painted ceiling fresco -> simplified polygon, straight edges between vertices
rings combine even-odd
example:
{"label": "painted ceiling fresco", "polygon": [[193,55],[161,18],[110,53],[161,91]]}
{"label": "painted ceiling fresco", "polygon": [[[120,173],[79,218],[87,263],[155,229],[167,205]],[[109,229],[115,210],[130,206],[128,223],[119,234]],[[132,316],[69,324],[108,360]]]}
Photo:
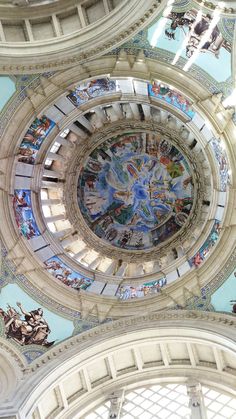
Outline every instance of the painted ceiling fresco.
{"label": "painted ceiling fresco", "polygon": [[[160,16],[146,29],[141,31],[131,40],[125,43],[121,48],[126,50],[128,54],[136,55],[138,50],[144,50],[145,56],[149,58],[158,60],[168,66],[174,66],[189,73],[191,77],[195,79],[207,88],[207,90],[213,93],[222,92],[225,98],[231,94],[234,87],[233,80],[231,56],[233,45],[235,25],[235,18],[230,18],[222,15],[220,7],[212,11],[199,4],[191,0],[170,0]],[[121,49],[118,48],[113,50],[112,54],[118,54]]]}
{"label": "painted ceiling fresco", "polygon": [[107,140],[94,150],[87,159],[80,174],[78,184],[78,203],[85,220],[95,234],[116,247],[132,250],[141,249],[147,249],[157,245],[172,236],[184,225],[190,214],[193,202],[193,191],[192,178],[188,163],[180,151],[169,142],[157,134],[139,133],[129,133]]}
{"label": "painted ceiling fresco", "polygon": [[[144,133],[128,133],[122,136],[109,139],[91,153],[80,173],[78,184],[78,204],[87,224],[97,236],[114,246],[129,250],[149,249],[174,235],[186,223],[192,208],[194,190],[190,168],[183,155],[164,139]],[[186,71],[213,93],[222,91],[225,97],[232,91],[231,57],[235,20],[223,17],[219,13],[210,12],[193,2],[185,1],[169,2],[168,9],[147,29],[141,32],[124,46],[128,53],[135,54],[142,48],[147,56]],[[73,335],[96,326],[99,322],[94,316],[82,321],[80,313],[58,304],[32,286],[23,275],[17,275],[13,266],[4,256],[0,281],[0,336],[5,338],[21,351],[29,363],[51,347]],[[190,298],[185,308],[236,313],[236,272],[230,266],[230,274],[221,273],[209,284],[201,288],[201,295]],[[17,150],[17,160],[22,163],[35,164],[40,154],[40,148],[57,124],[44,115],[32,121]],[[42,234],[34,214],[31,191],[15,187],[14,191],[13,206],[16,223],[20,233],[30,245],[32,239]],[[66,264],[57,254],[44,261],[46,271],[58,281],[71,288],[76,295],[84,290],[89,291],[94,280],[86,277]],[[80,83],[67,97],[77,108],[94,98],[120,91],[118,79],[100,78]],[[197,112],[191,101],[175,88],[157,80],[147,84],[148,96],[167,103],[181,111],[191,120]],[[121,301],[158,295],[170,280],[164,277],[140,284],[120,284],[114,296]],[[198,269],[209,256],[220,236],[221,222],[213,219],[211,228],[205,241],[192,257],[186,260],[190,270]],[[212,138],[209,142],[219,167],[220,191],[226,191],[229,179],[229,168],[226,154],[219,139]],[[37,87],[40,81],[34,76],[23,76],[17,85],[18,93],[8,102],[11,106],[1,119],[0,131],[13,115],[14,109],[26,97],[26,88],[30,77],[30,86]],[[1,77],[0,109],[2,109],[15,92],[15,83],[8,77]]]}
{"label": "painted ceiling fresco", "polygon": [[81,313],[59,304],[33,286],[25,276],[17,273],[17,261],[12,262],[11,260],[6,258],[7,252],[2,243],[0,241],[2,262],[0,265],[0,337],[4,337],[20,351],[29,363],[42,354],[49,348],[74,335],[76,335],[97,325],[98,321],[96,317],[90,315],[82,321]]}
{"label": "painted ceiling fresco", "polygon": [[220,29],[221,24],[219,11],[216,9],[213,13],[205,12],[199,9],[187,5],[184,11],[179,12],[177,7],[176,11],[174,3],[172,10],[168,13],[171,8],[165,9],[163,15],[148,31],[148,39],[151,45],[171,52],[175,55],[172,64],[175,64],[180,57],[184,58],[187,62],[182,69],[186,70],[194,63],[208,73],[219,82],[223,82],[231,76],[231,44],[225,38]]}
{"label": "painted ceiling fresco", "polygon": [[[16,284],[9,284],[2,288],[0,296],[0,316],[3,320],[5,325],[5,333],[6,337],[23,346],[28,345],[35,344],[49,347],[58,342],[72,335],[74,327],[72,321],[64,319],[43,307],[39,307],[39,303],[34,300],[27,294]],[[60,328],[58,328],[58,324],[60,324]]]}

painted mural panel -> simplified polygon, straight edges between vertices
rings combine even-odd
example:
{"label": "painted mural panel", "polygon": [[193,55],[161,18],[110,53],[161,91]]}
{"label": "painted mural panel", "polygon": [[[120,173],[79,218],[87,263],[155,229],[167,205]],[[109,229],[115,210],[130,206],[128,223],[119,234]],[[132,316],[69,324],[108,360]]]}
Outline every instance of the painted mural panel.
{"label": "painted mural panel", "polygon": [[163,278],[158,280],[142,284],[143,285],[136,286],[122,285],[118,288],[116,296],[120,299],[123,300],[131,299],[136,298],[140,298],[157,294],[160,290],[166,283],[166,278]]}
{"label": "painted mural panel", "polygon": [[108,78],[98,78],[100,79],[91,80],[77,86],[74,91],[73,91],[67,96],[76,107],[80,106],[81,104],[85,103],[89,100],[108,93],[112,93],[116,91],[117,89],[116,81],[112,80]]}
{"label": "painted mural panel", "polygon": [[70,268],[64,263],[61,260],[58,256],[53,256],[52,258],[48,259],[45,263],[47,271],[64,284],[74,289],[79,290],[84,290],[86,289],[92,284],[93,280],[89,278],[86,278],[81,274],[75,271],[74,271]]}
{"label": "painted mural panel", "polygon": [[179,10],[175,2],[172,7],[164,11],[163,15],[148,31],[148,39],[151,45],[172,52],[176,57],[174,63],[176,63],[180,57],[190,60],[203,69],[219,82],[223,82],[231,76],[231,45],[224,37],[220,28],[225,25],[227,26],[227,20],[220,17],[220,12],[216,9],[213,13],[192,7],[190,4],[187,4],[185,10]]}
{"label": "painted mural panel", "polygon": [[40,119],[38,118],[35,119],[27,131],[20,145],[18,153],[19,152],[18,161],[23,162],[29,164],[34,164],[38,152],[43,142],[55,125],[55,123],[45,116],[42,116]]}
{"label": "painted mural panel", "polygon": [[14,211],[16,222],[21,234],[28,239],[28,240],[41,234],[38,228],[32,209],[31,194],[31,190],[20,190],[18,189],[14,191],[13,204]]}
{"label": "painted mural panel", "polygon": [[200,249],[196,254],[196,255],[189,260],[190,266],[194,266],[197,267],[202,264],[203,261],[205,260],[213,246],[215,245],[219,237],[220,231],[220,225],[219,221],[215,220],[215,222],[210,234],[205,242]]}
{"label": "painted mural panel", "polygon": [[163,100],[167,103],[173,106],[174,106],[183,112],[190,118],[192,119],[194,117],[195,113],[192,108],[192,104],[190,100],[186,98],[183,94],[174,89],[169,86],[157,81],[155,81],[151,84],[150,82],[148,85],[148,92],[150,96],[158,98]]}
{"label": "painted mural panel", "polygon": [[236,314],[236,268],[229,276],[226,280],[212,295],[211,299],[211,303],[216,311],[219,311],[232,312]]}
{"label": "painted mural panel", "polygon": [[27,294],[16,284],[9,284],[1,289],[0,298],[0,317],[3,321],[5,325],[5,329],[4,333],[7,338],[23,346],[35,344],[40,346],[49,347],[56,343],[65,339],[73,334],[74,327],[73,322],[62,317],[43,307],[39,307],[39,303],[33,299]]}
{"label": "painted mural panel", "polygon": [[221,191],[225,191],[229,180],[229,171],[226,154],[225,150],[223,148],[221,143],[219,139],[213,138],[212,138],[210,143],[214,152],[217,161],[219,166],[220,183],[220,187]]}
{"label": "painted mural panel", "polygon": [[188,164],[182,153],[169,142],[158,135],[143,133],[128,133],[107,140],[94,150],[86,160],[79,176],[77,193],[79,207],[86,222],[94,233],[100,238],[117,247],[130,250],[147,249],[157,245],[175,234],[185,223],[189,216],[193,201],[193,191],[192,178]]}

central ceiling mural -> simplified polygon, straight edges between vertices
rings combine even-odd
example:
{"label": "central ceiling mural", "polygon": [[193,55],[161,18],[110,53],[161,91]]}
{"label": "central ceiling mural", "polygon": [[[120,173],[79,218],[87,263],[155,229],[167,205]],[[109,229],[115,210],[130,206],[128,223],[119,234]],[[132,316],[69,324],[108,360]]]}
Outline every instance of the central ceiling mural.
{"label": "central ceiling mural", "polygon": [[143,249],[148,249],[161,243],[172,236],[184,225],[190,214],[193,202],[193,188],[191,172],[188,163],[180,151],[160,135],[140,132],[142,133],[128,133],[107,140],[94,150],[86,160],[79,176],[78,187],[78,204],[86,222],[97,236],[117,247],[130,250]]}

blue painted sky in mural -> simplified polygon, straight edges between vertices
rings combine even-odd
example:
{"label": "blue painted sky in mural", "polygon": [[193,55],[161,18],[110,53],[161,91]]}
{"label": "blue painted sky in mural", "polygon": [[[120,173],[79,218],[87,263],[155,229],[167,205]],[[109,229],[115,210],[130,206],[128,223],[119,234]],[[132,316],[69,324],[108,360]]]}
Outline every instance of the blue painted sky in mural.
{"label": "blue painted sky in mural", "polygon": [[0,79],[0,110],[2,110],[4,106],[8,101],[10,98],[14,93],[16,91],[15,84],[11,79],[10,77],[1,76]]}
{"label": "blue painted sky in mural", "polygon": [[231,300],[236,300],[236,275],[235,277],[236,269],[228,278],[223,284],[212,296],[211,298],[211,302],[214,307],[216,311],[221,311],[232,312],[232,305]]}
{"label": "blue painted sky in mural", "polygon": [[9,284],[1,289],[0,296],[0,307],[5,310],[7,309],[7,304],[15,308],[20,311],[17,306],[15,302],[20,302],[26,311],[30,311],[38,309],[39,307],[43,308],[43,316],[50,328],[51,332],[48,337],[48,341],[56,341],[56,343],[65,339],[71,336],[73,332],[74,328],[73,322],[62,317],[43,307],[40,303],[33,299],[26,293],[16,284]]}
{"label": "blue painted sky in mural", "polygon": [[[205,71],[210,74],[213,78],[219,82],[222,82],[228,79],[231,75],[231,53],[221,46],[219,56],[217,59],[212,53],[208,52],[199,54],[194,64],[199,66]],[[183,43],[185,38],[189,31],[187,27],[181,28],[177,26],[175,33],[175,39],[171,38],[170,40],[165,34],[165,30],[170,28],[171,19],[167,19],[167,21],[164,27],[160,36],[157,41],[156,47],[172,52],[174,55],[180,49]],[[154,33],[158,26],[164,19],[162,16],[153,26],[149,28],[148,33],[148,40],[150,43]],[[186,58],[186,47],[182,50],[181,57]]]}

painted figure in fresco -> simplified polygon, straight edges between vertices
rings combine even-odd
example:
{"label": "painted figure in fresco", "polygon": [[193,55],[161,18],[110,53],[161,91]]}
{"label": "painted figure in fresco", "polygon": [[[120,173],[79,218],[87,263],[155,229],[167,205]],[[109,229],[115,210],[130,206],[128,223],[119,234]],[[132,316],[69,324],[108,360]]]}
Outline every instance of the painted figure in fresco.
{"label": "painted figure in fresco", "polygon": [[34,164],[35,162],[36,153],[35,150],[34,150],[29,147],[21,145],[21,146],[19,149],[19,154],[18,161],[23,163],[30,164]]}
{"label": "painted figure in fresco", "polygon": [[31,205],[30,190],[15,190],[14,192],[13,205],[15,216],[16,221],[17,225],[20,230],[21,234],[29,240],[33,237],[40,235],[40,233],[37,227],[32,211]]}
{"label": "painted figure in fresco", "polygon": [[156,97],[160,99],[162,99],[181,110],[185,113],[191,118],[193,118],[194,114],[191,103],[186,97],[179,92],[162,83],[153,81],[148,87],[150,95]]}
{"label": "painted figure in fresco", "polygon": [[46,266],[47,271],[50,273],[64,284],[79,291],[81,289],[86,289],[92,282],[92,280],[88,278],[80,277],[77,273],[72,271],[57,257],[52,257],[54,258],[48,260],[44,262]]}
{"label": "painted figure in fresco", "polygon": [[[208,13],[206,16],[202,16],[201,20],[194,24],[193,25],[191,30],[189,34],[189,39],[188,44],[186,48],[186,55],[189,59],[199,46],[199,45],[205,34],[209,28],[212,18]],[[209,51],[215,55],[218,59],[220,49],[224,41],[223,37],[216,25],[212,30],[212,31],[206,42],[201,46],[200,51],[203,52]]]}
{"label": "painted figure in fresco", "polygon": [[42,116],[42,119],[36,118],[31,125],[25,135],[20,145],[18,153],[19,154],[18,161],[29,164],[34,164],[37,153],[41,146],[43,141],[49,133],[52,128],[54,127],[55,123],[45,116]]}
{"label": "painted figure in fresco", "polygon": [[113,228],[113,229],[108,230],[106,233],[105,238],[110,241],[113,241],[116,237],[118,233],[117,230]]}
{"label": "painted figure in fresco", "polygon": [[220,231],[220,223],[216,220],[211,232],[207,239],[199,251],[190,261],[190,263],[197,267],[202,263],[207,256],[211,249],[215,244],[217,241],[219,237]]}
{"label": "painted figure in fresco", "polygon": [[206,52],[208,51],[218,58],[219,56],[220,49],[222,45],[227,46],[225,41],[217,25],[213,27],[206,40],[204,37],[209,30],[212,20],[212,16],[209,14],[202,14],[201,19],[196,19],[197,15],[197,11],[193,9],[186,12],[177,13],[173,12],[168,16],[171,21],[169,27],[165,29],[165,34],[169,40],[175,40],[177,34],[179,30],[183,31],[185,36],[187,37],[186,50],[186,57],[189,58],[197,51]]}
{"label": "painted figure in fresco", "polygon": [[200,253],[199,251],[194,257],[193,262],[194,266],[197,267],[202,263],[203,259],[203,258]]}
{"label": "painted figure in fresco", "polygon": [[[180,229],[187,219],[193,205],[192,194],[193,184],[188,165],[180,151],[167,140],[158,135],[142,133],[130,133],[107,140],[90,154],[81,171],[78,182],[78,203],[86,221],[94,233],[99,237],[118,247],[132,250],[154,246]],[[101,159],[101,150],[104,150],[105,156]]]}
{"label": "painted figure in fresco", "polygon": [[[43,317],[43,310],[40,308],[27,312],[22,306],[20,302],[16,303],[20,310],[20,314],[14,307],[8,306],[6,313],[3,309],[0,309],[0,315],[3,319],[5,324],[6,335],[8,339],[13,339],[22,345],[26,345],[35,344],[44,346],[48,347],[52,346],[55,342],[48,342],[47,338],[50,333],[50,329],[47,322]],[[22,320],[22,315],[24,316]]]}
{"label": "painted figure in fresco", "polygon": [[75,90],[73,91],[67,96],[72,102],[75,106],[78,106],[83,103],[88,101],[88,100],[107,92],[111,92],[116,90],[116,82],[107,78],[102,78],[100,79],[91,80],[84,84],[77,86]]}
{"label": "painted figure in fresco", "polygon": [[126,245],[130,240],[132,236],[132,232],[127,230],[123,232],[122,236],[119,241],[120,245],[122,248],[126,246]]}
{"label": "painted figure in fresco", "polygon": [[127,286],[121,285],[118,289],[116,296],[120,299],[124,300],[144,297],[158,293],[162,287],[166,284],[166,278],[163,278],[152,282],[137,286]]}
{"label": "painted figure in fresco", "polygon": [[21,195],[19,193],[18,195],[16,191],[14,193],[14,199],[17,206],[17,207],[22,208],[28,208],[28,203],[26,199],[26,193],[24,190]]}
{"label": "painted figure in fresco", "polygon": [[216,138],[211,139],[211,144],[215,154],[215,156],[218,162],[220,171],[221,183],[221,190],[224,191],[226,190],[226,187],[229,180],[229,171],[227,162],[226,153],[221,144],[220,140]]}

